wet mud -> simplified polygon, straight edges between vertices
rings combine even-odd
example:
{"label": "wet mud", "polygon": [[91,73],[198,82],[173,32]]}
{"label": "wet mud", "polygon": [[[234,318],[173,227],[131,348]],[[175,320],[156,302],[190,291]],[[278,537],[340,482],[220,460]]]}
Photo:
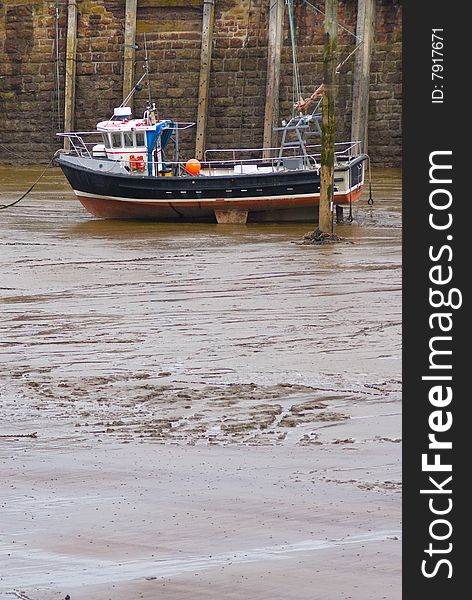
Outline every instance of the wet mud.
{"label": "wet mud", "polygon": [[[398,170],[374,171],[374,206],[367,205],[367,193],[353,209],[353,221],[335,227],[343,243],[314,246],[300,245],[311,224],[218,225],[141,223],[97,220],[86,214],[57,170],[51,170],[31,195],[11,209],[0,211],[1,244],[1,393],[0,458],[7,484],[3,510],[7,517],[0,582],[0,599],[23,593],[32,600],[70,596],[72,600],[143,598],[363,599],[400,599],[401,433],[401,182]],[[41,170],[16,171],[0,167],[0,204],[16,200]],[[378,596],[378,577],[386,584]]]}

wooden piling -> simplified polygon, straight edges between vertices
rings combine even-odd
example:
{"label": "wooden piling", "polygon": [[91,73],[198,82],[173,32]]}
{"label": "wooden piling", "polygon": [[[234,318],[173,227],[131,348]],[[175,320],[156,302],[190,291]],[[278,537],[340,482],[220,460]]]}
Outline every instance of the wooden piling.
{"label": "wooden piling", "polygon": [[[263,147],[268,148],[275,145],[273,128],[278,125],[279,115],[279,93],[280,83],[281,55],[283,36],[284,0],[268,0],[270,5],[269,14],[268,53],[267,74],[266,95],[264,124]],[[270,151],[264,151],[264,158],[270,158]]]}
{"label": "wooden piling", "polygon": [[[124,51],[123,60],[123,101],[133,89],[135,82],[135,61],[136,29],[137,7],[137,0],[126,0],[125,15]],[[133,97],[132,96],[126,105],[133,107]]]}
{"label": "wooden piling", "polygon": [[209,86],[210,82],[211,60],[213,39],[215,4],[215,0],[204,0],[203,7],[202,41],[201,48],[201,59],[199,85],[199,91],[197,117],[196,142],[196,147],[195,154],[197,159],[203,160],[205,151],[208,110]]}
{"label": "wooden piling", "polygon": [[[77,0],[68,0],[67,11],[67,39],[66,50],[65,73],[64,110],[64,131],[69,132],[74,130],[75,114],[75,98],[76,76],[76,59],[77,37]],[[70,143],[68,138],[64,138],[64,150],[70,150]]]}
{"label": "wooden piling", "polygon": [[324,41],[323,60],[323,77],[324,91],[322,99],[322,124],[320,185],[319,230],[323,233],[332,233],[333,221],[332,203],[334,199],[334,168],[335,134],[336,66],[337,40],[337,14],[338,0],[326,0],[325,7]]}
{"label": "wooden piling", "polygon": [[353,101],[351,135],[352,141],[362,141],[362,151],[367,153],[368,139],[368,113],[369,99],[370,67],[374,37],[375,23],[375,0],[358,0],[358,7],[356,35],[362,44],[357,52],[354,66],[353,83]]}

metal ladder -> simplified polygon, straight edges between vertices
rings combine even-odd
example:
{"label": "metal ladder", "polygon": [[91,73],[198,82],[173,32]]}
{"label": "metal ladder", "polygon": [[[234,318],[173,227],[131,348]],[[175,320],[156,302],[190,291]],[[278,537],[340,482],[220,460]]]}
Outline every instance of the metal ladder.
{"label": "metal ladder", "polygon": [[[301,158],[303,166],[308,166],[309,162],[309,156],[306,149],[306,136],[315,135],[321,137],[321,126],[320,128],[321,113],[316,112],[321,103],[321,99],[311,115],[299,115],[291,118],[289,122],[282,127],[274,127],[273,132],[282,132],[282,137],[278,157],[277,168],[283,162],[284,152],[291,149],[298,148],[299,150],[298,154]],[[288,135],[292,130],[296,135],[296,141],[292,141],[288,140]],[[310,123],[314,123],[315,127],[315,131],[310,131]]]}

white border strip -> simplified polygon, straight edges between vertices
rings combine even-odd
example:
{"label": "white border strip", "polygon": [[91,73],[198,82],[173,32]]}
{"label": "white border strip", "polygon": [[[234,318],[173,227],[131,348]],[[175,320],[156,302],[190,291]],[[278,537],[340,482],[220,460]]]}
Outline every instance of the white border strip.
{"label": "white border strip", "polygon": [[[110,200],[122,202],[137,203],[169,204],[188,203],[190,202],[195,204],[221,202],[229,203],[236,202],[247,202],[265,200],[309,199],[319,199],[319,193],[313,194],[284,194],[273,196],[241,197],[229,198],[225,197],[217,198],[206,198],[202,196],[202,198],[176,198],[154,199],[145,198],[141,199],[95,194],[79,191],[74,189],[75,196],[101,200]],[[333,193],[336,196],[349,196],[349,191],[346,192],[342,191]],[[357,186],[351,189],[353,193],[359,186]]]}

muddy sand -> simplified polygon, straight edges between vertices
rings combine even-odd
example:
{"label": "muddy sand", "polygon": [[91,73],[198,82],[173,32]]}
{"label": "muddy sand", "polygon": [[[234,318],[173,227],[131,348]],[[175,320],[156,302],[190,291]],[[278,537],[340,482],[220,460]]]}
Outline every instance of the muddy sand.
{"label": "muddy sand", "polygon": [[[336,227],[346,242],[318,248],[296,244],[310,228],[307,224],[228,226],[105,222],[90,218],[73,198],[61,176],[53,170],[35,192],[12,209],[1,211],[1,395],[0,454],[2,482],[0,599],[37,600],[128,600],[132,598],[172,600],[399,600],[401,596],[401,225],[400,172],[382,169],[375,172],[373,211],[364,198],[354,210],[354,222]],[[35,177],[36,171],[0,170],[1,204],[16,199]]]}

